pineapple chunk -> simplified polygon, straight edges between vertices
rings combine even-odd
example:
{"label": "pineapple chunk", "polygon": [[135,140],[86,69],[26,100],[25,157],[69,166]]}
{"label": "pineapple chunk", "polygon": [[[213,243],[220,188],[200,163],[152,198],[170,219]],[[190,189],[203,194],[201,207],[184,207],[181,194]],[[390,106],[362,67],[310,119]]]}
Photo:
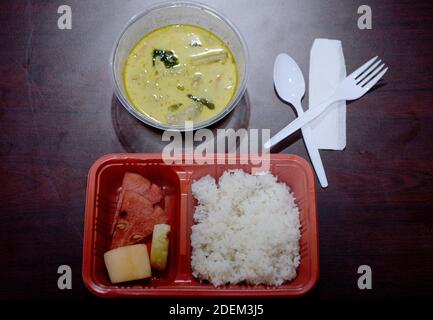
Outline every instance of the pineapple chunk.
{"label": "pineapple chunk", "polygon": [[114,284],[122,282],[143,279],[151,276],[151,270],[147,248],[145,244],[137,244],[118,248],[109,251],[104,254],[104,260],[111,282]]}
{"label": "pineapple chunk", "polygon": [[169,240],[168,235],[170,231],[170,225],[166,224],[155,224],[153,232],[151,250],[151,254],[150,259],[152,268],[162,271],[166,268],[168,253]]}

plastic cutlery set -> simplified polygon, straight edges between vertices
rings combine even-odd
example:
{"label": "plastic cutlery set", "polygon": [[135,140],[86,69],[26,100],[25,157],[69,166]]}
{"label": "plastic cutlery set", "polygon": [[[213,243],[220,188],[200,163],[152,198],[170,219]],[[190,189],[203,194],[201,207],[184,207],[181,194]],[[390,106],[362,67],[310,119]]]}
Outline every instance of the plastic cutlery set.
{"label": "plastic cutlery set", "polygon": [[318,148],[316,146],[313,133],[311,129],[311,121],[317,118],[321,115],[331,106],[338,101],[347,101],[359,99],[366,93],[381,79],[388,69],[376,56],[364,64],[340,82],[333,93],[319,105],[304,112],[301,103],[301,101],[305,93],[305,82],[301,70],[293,59],[286,54],[281,54],[277,56],[274,66],[274,80],[275,88],[280,98],[291,104],[295,108],[298,117],[288,125],[281,130],[268,141],[263,146],[268,149],[292,134],[299,129],[301,129],[310,158],[321,186],[324,188],[328,186],[328,182]]}

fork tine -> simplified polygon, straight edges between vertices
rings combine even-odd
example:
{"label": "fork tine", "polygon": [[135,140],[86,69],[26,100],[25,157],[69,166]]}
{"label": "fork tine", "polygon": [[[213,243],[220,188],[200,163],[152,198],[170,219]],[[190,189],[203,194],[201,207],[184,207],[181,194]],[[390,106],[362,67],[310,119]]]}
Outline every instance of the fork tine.
{"label": "fork tine", "polygon": [[348,76],[349,77],[357,78],[355,77],[357,77],[366,69],[378,58],[376,55],[375,57],[366,62],[366,63],[357,69]]}
{"label": "fork tine", "polygon": [[388,67],[383,70],[375,77],[371,80],[363,87],[365,91],[369,91],[383,76],[387,71],[388,69]]}
{"label": "fork tine", "polygon": [[381,62],[380,58],[378,61],[377,61],[366,70],[359,76],[355,78],[358,85],[361,82],[371,74]]}
{"label": "fork tine", "polygon": [[363,86],[365,85],[374,77],[385,67],[385,64],[381,64],[380,66],[374,69],[364,78],[358,82],[358,85]]}

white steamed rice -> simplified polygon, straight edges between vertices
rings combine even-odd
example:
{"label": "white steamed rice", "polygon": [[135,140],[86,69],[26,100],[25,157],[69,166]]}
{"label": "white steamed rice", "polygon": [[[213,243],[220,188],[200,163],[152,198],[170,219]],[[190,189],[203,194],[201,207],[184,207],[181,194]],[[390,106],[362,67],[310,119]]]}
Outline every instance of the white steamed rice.
{"label": "white steamed rice", "polygon": [[299,247],[300,232],[299,211],[295,204],[295,199],[286,184],[277,182],[276,177],[271,174],[267,174],[255,176],[248,174],[241,170],[225,171],[219,180],[219,187],[211,176],[205,176],[192,184],[192,193],[198,201],[194,215],[196,223],[192,227],[191,241],[192,247],[191,263],[194,276],[200,279],[209,281],[216,286],[239,283],[279,285],[296,277],[296,270],[300,262]]}

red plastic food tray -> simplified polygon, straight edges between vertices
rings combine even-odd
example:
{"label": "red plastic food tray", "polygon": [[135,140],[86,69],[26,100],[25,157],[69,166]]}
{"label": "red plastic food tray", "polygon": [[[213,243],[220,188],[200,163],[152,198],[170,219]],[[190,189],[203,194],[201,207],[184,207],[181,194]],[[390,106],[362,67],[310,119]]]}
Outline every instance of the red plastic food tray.
{"label": "red plastic food tray", "polygon": [[[240,164],[237,156],[237,164],[215,164],[169,165],[164,163],[160,154],[109,154],[96,161],[89,171],[87,190],[83,252],[83,278],[88,289],[96,295],[105,297],[188,296],[223,296],[227,297],[270,296],[291,297],[304,295],[317,283],[319,274],[318,237],[315,182],[311,166],[303,159],[294,155],[270,154],[270,171],[278,177],[278,181],[286,183],[294,192],[297,204],[300,209],[301,232],[300,247],[301,260],[297,278],[278,287],[269,286],[229,285],[215,288],[211,283],[197,281],[192,275],[190,261],[191,250],[190,239],[191,228],[196,201],[191,194],[191,185],[193,181],[209,174],[217,179],[228,169],[242,169],[247,172],[251,172],[252,165]],[[170,247],[167,267],[165,272],[153,274],[153,278],[116,285],[111,284],[104,264],[103,255],[108,250],[110,239],[109,232],[112,218],[116,208],[116,194],[125,172],[134,172],[142,175],[162,187],[166,195],[163,205],[169,216],[169,223],[172,228],[170,235]],[[226,156],[221,154],[215,156],[215,163]]]}

